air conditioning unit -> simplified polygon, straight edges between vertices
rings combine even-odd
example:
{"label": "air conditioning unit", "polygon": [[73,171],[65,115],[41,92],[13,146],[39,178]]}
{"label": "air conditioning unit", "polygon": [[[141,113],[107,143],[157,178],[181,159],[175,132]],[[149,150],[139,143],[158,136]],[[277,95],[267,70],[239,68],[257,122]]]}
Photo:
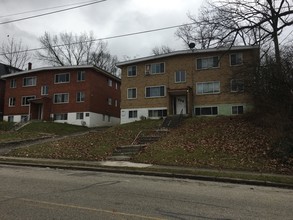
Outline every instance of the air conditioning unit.
{"label": "air conditioning unit", "polygon": [[81,121],[81,125],[84,126],[86,126],[86,122],[85,121]]}

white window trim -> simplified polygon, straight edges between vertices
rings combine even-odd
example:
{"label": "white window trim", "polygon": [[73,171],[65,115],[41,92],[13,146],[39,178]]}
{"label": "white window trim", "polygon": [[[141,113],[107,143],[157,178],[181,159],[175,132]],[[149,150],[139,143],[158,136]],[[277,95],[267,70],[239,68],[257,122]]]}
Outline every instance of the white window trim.
{"label": "white window trim", "polygon": [[[70,100],[69,93],[55,93],[53,96],[53,103],[56,104],[65,104],[69,103],[69,98]],[[67,102],[55,102],[55,96],[58,95],[64,95],[62,94],[67,94],[68,95],[68,99]]]}
{"label": "white window trim", "polygon": [[[196,59],[196,70],[202,70],[215,69],[220,68],[220,60],[219,56],[208,56],[206,57],[200,57]],[[214,58],[212,57],[217,57],[218,59],[218,65],[219,66],[215,67],[201,68],[199,69],[197,64],[199,59],[202,59],[200,60],[205,59]]]}
{"label": "white window trim", "polygon": [[[137,99],[137,87],[133,87],[131,88],[127,88],[127,99],[132,100],[133,99]],[[136,94],[135,98],[132,98],[128,97],[128,91],[131,89],[135,89],[136,90]]]}
{"label": "white window trim", "polygon": [[109,87],[112,87],[113,85],[113,80],[108,78],[107,83]]}
{"label": "white window trim", "polygon": [[[133,77],[136,77],[137,75],[137,65],[133,65],[131,66],[127,66],[127,77],[131,77],[129,78]],[[136,74],[134,75],[129,75],[128,72],[129,74],[128,68],[132,67],[135,66],[136,70]]]}
{"label": "white window trim", "polygon": [[41,95],[43,96],[48,95],[49,92],[47,93],[43,93],[43,88],[46,87],[48,88],[48,91],[49,89],[48,85],[44,85],[42,86],[41,87]]}
{"label": "white window trim", "polygon": [[[84,112],[77,112],[76,115],[76,120],[84,120]],[[82,115],[82,118],[78,117],[78,116]]]}
{"label": "white window trim", "polygon": [[[15,107],[16,102],[16,98],[14,97],[10,97],[8,101],[8,107]],[[14,99],[14,105],[11,105],[11,100]]]}
{"label": "white window trim", "polygon": [[[36,86],[37,82],[37,77],[36,76],[32,76],[30,77],[24,77],[23,80],[23,87],[31,87]],[[26,80],[28,78],[34,78],[35,79],[35,83],[32,85],[24,85],[25,78]]]}
{"label": "white window trim", "polygon": [[29,106],[29,104],[23,104],[23,99],[29,97],[31,97],[30,101],[32,99],[36,99],[36,96],[34,95],[30,95],[32,96],[22,96],[21,99],[21,106]]}
{"label": "white window trim", "polygon": [[[10,86],[9,84],[10,88],[17,88],[17,80],[15,79],[11,79],[10,82]],[[12,82],[14,82],[13,85],[12,87]]]}
{"label": "white window trim", "polygon": [[[85,92],[83,91],[80,91],[76,92],[76,101],[77,103],[81,103],[85,102]],[[83,100],[78,100],[78,94],[81,94],[79,93],[83,93]]]}
{"label": "white window trim", "polygon": [[[145,88],[145,98],[159,98],[166,97],[166,86],[164,85],[161,85],[157,86],[146,86]],[[164,96],[154,96],[148,97],[146,96],[147,94],[146,90],[148,89],[146,88],[155,88],[156,87],[164,87]]]}
{"label": "white window trim", "polygon": [[[57,73],[59,74],[55,74],[54,77],[54,84],[61,84],[70,83],[71,78],[71,74],[70,73]],[[67,75],[68,74],[69,76],[69,80],[65,82],[56,82],[56,76],[61,75]]]}
{"label": "white window trim", "polygon": [[[138,110],[129,110],[128,113],[128,119],[137,119],[138,117]],[[132,112],[136,112],[136,117],[129,117],[129,113]]]}
{"label": "white window trim", "polygon": [[[221,82],[220,81],[207,81],[205,82],[197,82],[196,85],[196,95],[209,95],[220,94],[221,92]],[[198,84],[211,83],[217,83],[218,82],[219,84],[219,92],[207,93],[198,93],[197,90],[197,86]]]}
{"label": "white window trim", "polygon": [[[77,71],[77,82],[84,82],[85,80],[85,70],[79,70],[81,71]],[[81,73],[82,73],[84,79],[80,80],[78,78],[80,77],[78,77],[80,72]]]}
{"label": "white window trim", "polygon": [[[194,106],[194,115],[197,116],[218,116],[219,114],[219,106],[215,105],[213,106]],[[214,114],[208,115],[196,115],[196,108],[213,108],[216,107],[217,109],[217,114],[213,115]]]}
{"label": "white window trim", "polygon": [[[179,71],[175,71],[174,76],[175,81],[174,79],[175,83],[179,83],[177,84],[182,83],[186,83],[186,77],[187,75],[185,69],[184,71],[178,70]],[[177,72],[182,72],[180,73],[184,72],[185,78],[185,80],[183,81],[176,81],[176,76]]]}
{"label": "white window trim", "polygon": [[[153,63],[145,64],[145,70],[145,75],[156,75],[165,74],[166,70],[166,66],[165,62],[155,62],[157,63]],[[157,73],[153,73],[151,72],[152,66],[152,65],[161,64],[163,63],[164,65],[164,72]],[[150,66],[150,71],[148,72],[146,71],[147,67],[146,69],[147,66]]]}

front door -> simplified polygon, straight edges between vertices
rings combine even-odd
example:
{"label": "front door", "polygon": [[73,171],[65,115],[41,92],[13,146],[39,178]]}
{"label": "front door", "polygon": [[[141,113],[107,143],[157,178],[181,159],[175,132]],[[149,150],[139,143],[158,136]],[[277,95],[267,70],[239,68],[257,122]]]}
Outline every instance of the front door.
{"label": "front door", "polygon": [[176,96],[175,99],[175,114],[186,114],[186,108],[187,104],[186,100],[186,96]]}

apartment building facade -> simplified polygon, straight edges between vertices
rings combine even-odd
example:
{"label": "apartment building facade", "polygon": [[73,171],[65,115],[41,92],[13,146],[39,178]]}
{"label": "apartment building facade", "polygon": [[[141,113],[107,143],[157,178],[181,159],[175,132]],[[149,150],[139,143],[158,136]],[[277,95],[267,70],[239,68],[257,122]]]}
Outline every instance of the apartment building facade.
{"label": "apartment building facade", "polygon": [[141,58],[118,63],[117,65],[122,71],[121,78],[122,82],[121,89],[121,123],[126,123],[146,118],[158,118],[170,115],[182,114],[191,116],[208,115],[232,115],[241,114],[248,111],[254,106],[251,97],[245,89],[245,82],[244,77],[249,71],[253,71],[259,60],[259,47],[247,46],[242,47],[222,48],[195,50],[178,51],[160,55]]}
{"label": "apartment building facade", "polygon": [[120,123],[120,88],[121,82],[119,78],[95,66],[89,65],[84,66],[75,66],[49,67],[37,69],[30,69],[26,71],[4,75],[0,78],[5,80],[4,115],[3,119],[6,121],[17,122],[28,120],[38,120],[51,121],[91,127],[104,126],[108,126]]}

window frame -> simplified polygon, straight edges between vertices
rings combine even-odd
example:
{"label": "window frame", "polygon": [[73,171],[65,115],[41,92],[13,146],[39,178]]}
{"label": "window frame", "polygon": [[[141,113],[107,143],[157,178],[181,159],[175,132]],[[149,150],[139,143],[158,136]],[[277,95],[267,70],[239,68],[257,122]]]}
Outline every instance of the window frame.
{"label": "window frame", "polygon": [[[29,77],[24,77],[23,80],[23,87],[29,87],[36,86],[37,81],[37,77],[35,76],[31,76]],[[32,84],[27,84],[26,80],[30,80],[28,79],[32,79]]]}
{"label": "window frame", "polygon": [[110,96],[107,100],[109,106],[113,105],[112,104],[112,98]]}
{"label": "window frame", "polygon": [[[204,106],[200,107],[194,107],[194,115],[197,116],[210,116],[219,115],[219,110],[218,106]],[[202,114],[202,110],[205,109],[207,109],[205,110],[209,109],[211,110],[211,114]],[[201,114],[197,114],[197,109],[199,109],[200,113]],[[214,110],[216,109],[216,114],[214,114]]]}
{"label": "window frame", "polygon": [[[68,120],[68,113],[55,113],[53,117],[54,122],[55,121],[59,120],[60,121],[64,121]],[[61,116],[61,119],[58,119],[56,118],[57,116]]]}
{"label": "window frame", "polygon": [[36,96],[34,95],[30,95],[32,96],[22,96],[21,99],[21,106],[29,106],[30,105],[29,100],[37,99],[36,98]]}
{"label": "window frame", "polygon": [[[65,104],[69,103],[69,93],[55,93],[53,96],[53,104]],[[56,102],[56,96],[60,96],[60,95],[64,96],[62,95],[67,95],[67,101],[62,102],[62,101],[60,102]],[[63,97],[62,98],[63,100]]]}
{"label": "window frame", "polygon": [[[137,65],[131,65],[133,66],[128,66],[127,69],[127,77],[136,77],[137,75]],[[135,68],[135,71],[132,69]],[[134,72],[135,74],[132,73]],[[130,73],[131,73],[133,74],[129,74]]]}
{"label": "window frame", "polygon": [[[161,85],[157,86],[149,86],[145,87],[145,98],[159,98],[166,97],[166,86],[164,85]],[[161,87],[165,88],[163,89],[164,93],[163,95],[155,96],[147,96],[147,89],[150,88],[148,89],[156,88],[160,88],[160,92],[162,91],[161,88]]]}
{"label": "window frame", "polygon": [[85,81],[85,70],[81,70],[77,71],[77,82],[81,82]]}
{"label": "window frame", "polygon": [[[148,117],[151,118],[157,118],[166,117],[168,113],[167,114],[167,109],[148,109]],[[157,117],[156,114],[153,113],[157,112]]]}
{"label": "window frame", "polygon": [[[232,106],[231,109],[231,114],[233,115],[237,115],[244,114],[244,106],[242,105],[234,105],[236,106]],[[236,112],[232,109],[235,109],[236,108]],[[240,112],[239,110],[240,108]]]}
{"label": "window frame", "polygon": [[[243,79],[231,79],[230,82],[230,91],[233,93],[240,93],[245,91],[245,84]],[[236,86],[236,90],[234,89]],[[234,84],[235,82],[235,86]],[[240,90],[239,88],[240,86]]]}
{"label": "window frame", "polygon": [[77,112],[76,115],[76,120],[84,120],[84,112]]}
{"label": "window frame", "polygon": [[78,91],[76,94],[76,102],[79,103],[85,102],[85,92],[83,91]]}
{"label": "window frame", "polygon": [[[230,53],[229,56],[230,66],[238,66],[243,65],[243,53],[241,52],[237,52],[233,53]],[[232,59],[233,61],[232,56],[235,55],[236,55],[235,60],[235,64],[233,63],[232,65]],[[237,58],[237,55],[240,55],[240,58]],[[241,62],[238,62],[239,59]]]}
{"label": "window frame", "polygon": [[11,79],[10,82],[10,88],[17,88],[17,80],[15,79]]}
{"label": "window frame", "polygon": [[[145,67],[145,75],[151,75],[164,74],[166,70],[165,63],[166,62],[159,62],[157,63],[146,64]],[[157,72],[157,65],[159,65],[160,71],[161,72]],[[163,72],[161,69],[163,65]],[[153,72],[153,69],[155,69],[155,72]]]}
{"label": "window frame", "polygon": [[131,119],[138,118],[138,111],[136,110],[129,110],[128,113],[128,118]]}
{"label": "window frame", "polygon": [[8,107],[15,107],[16,105],[16,98],[14,97],[9,97],[8,102]]}
{"label": "window frame", "polygon": [[[205,57],[197,58],[196,61],[196,70],[200,70],[213,69],[220,68],[220,61],[219,56],[208,56],[210,57]],[[203,66],[202,61],[203,60],[210,60],[208,59],[212,59],[212,64],[213,64],[212,66],[202,67]],[[214,58],[217,58],[217,66],[214,66]],[[199,65],[199,61],[201,61],[201,64],[199,68]]]}
{"label": "window frame", "polygon": [[107,83],[109,87],[112,87],[113,85],[113,80],[108,78]]}
{"label": "window frame", "polygon": [[[61,84],[70,83],[70,77],[71,79],[70,74],[71,73],[57,73],[59,74],[55,74],[54,77],[54,84]],[[63,75],[68,75],[68,79],[67,78],[66,76],[65,79],[66,80],[69,80],[67,81],[58,81],[61,80],[57,78]]]}
{"label": "window frame", "polygon": [[44,95],[42,96],[47,95],[49,94],[49,86],[48,85],[45,85],[41,86],[41,95]]}
{"label": "window frame", "polygon": [[[133,99],[137,99],[137,88],[135,87],[131,87],[133,88],[127,88],[127,99],[131,99],[129,100]],[[132,91],[135,90],[135,97],[129,97],[129,92],[131,89]],[[133,93],[132,94],[133,96]]]}
{"label": "window frame", "polygon": [[[186,81],[186,71],[184,70],[179,70],[177,71],[176,71],[174,75],[175,81],[175,83],[185,83]],[[177,81],[177,74],[179,74],[179,76],[180,80]],[[182,79],[182,74],[184,74],[184,82]]]}
{"label": "window frame", "polygon": [[[196,95],[207,95],[220,94],[221,92],[221,85],[220,81],[209,81],[207,82],[197,82],[196,85]],[[204,92],[204,85],[209,84],[210,84],[213,83],[213,88],[213,92]],[[216,83],[220,84],[218,86],[219,88],[218,92],[216,89],[215,91],[215,86],[214,84]],[[202,91],[200,94],[199,90],[199,87],[201,87],[198,85],[202,85]]]}

